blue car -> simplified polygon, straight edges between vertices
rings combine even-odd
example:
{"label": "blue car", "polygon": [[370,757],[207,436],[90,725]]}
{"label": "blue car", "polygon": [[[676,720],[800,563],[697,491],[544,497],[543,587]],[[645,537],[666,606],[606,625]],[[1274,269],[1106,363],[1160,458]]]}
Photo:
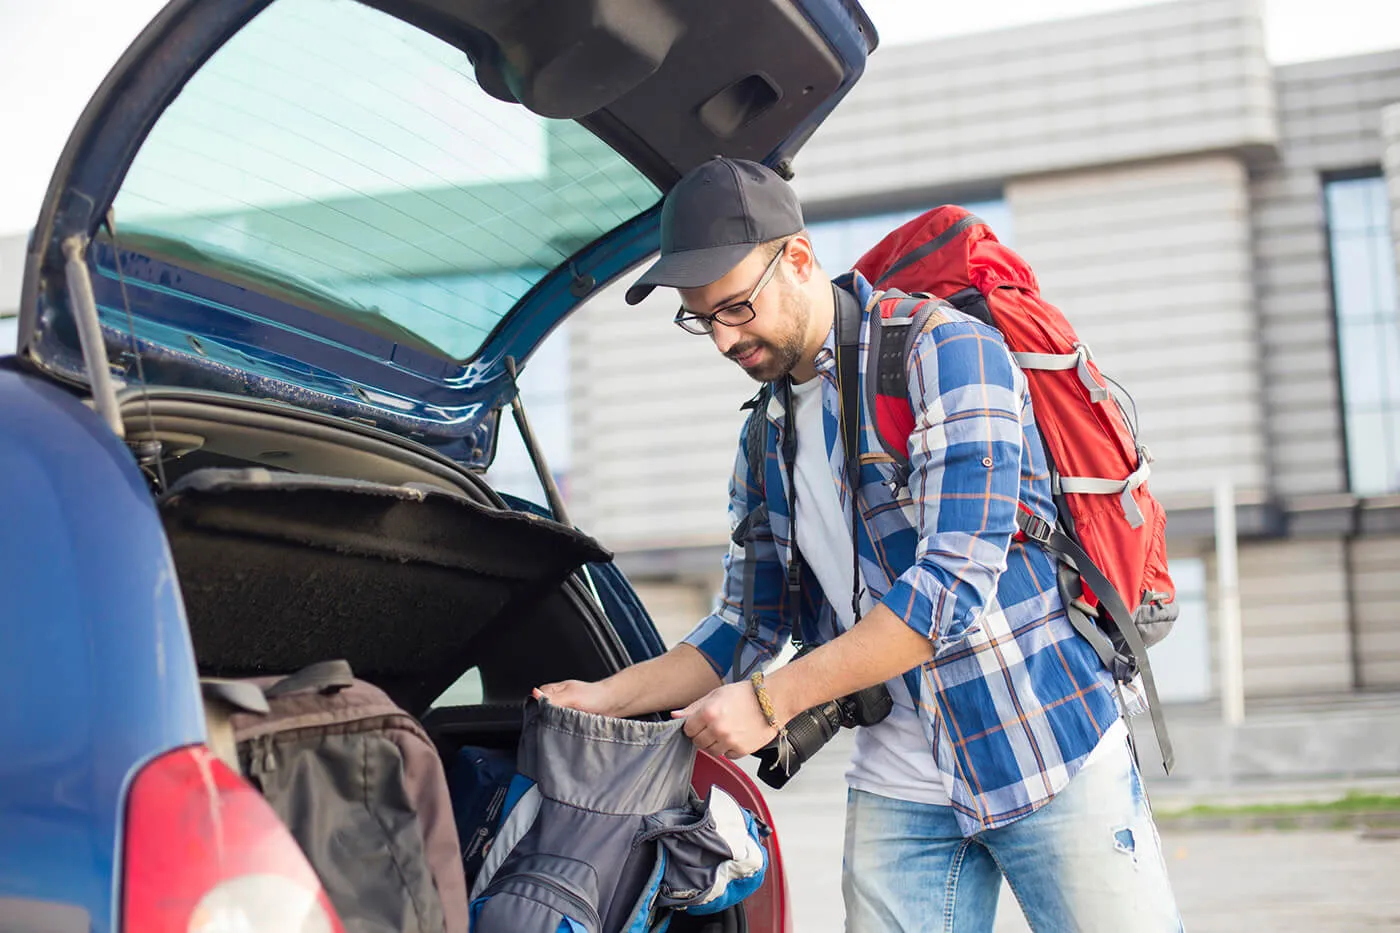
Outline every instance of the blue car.
{"label": "blue car", "polygon": [[[567,677],[597,678],[661,652],[661,639],[627,582],[607,559],[563,570],[499,544],[485,523],[468,553],[440,560],[430,526],[383,505],[436,495],[471,501],[481,514],[562,513],[559,500],[535,504],[501,497],[482,477],[533,350],[573,309],[655,250],[661,197],[683,172],[716,153],[759,159],[781,169],[859,77],[876,35],[855,0],[173,0],[122,57],[84,112],[57,166],[28,249],[16,356],[0,358],[0,683],[0,929],[7,931],[282,931],[286,898],[324,898],[293,842],[250,786],[210,758],[199,677],[278,673],[337,657],[423,718],[441,746],[513,742],[521,701],[534,684]],[[791,928],[776,837],[769,880],[740,915],[708,919],[710,929],[773,932]],[[721,784],[766,816],[759,792],[730,762],[701,759],[696,782]],[[321,929],[341,928],[327,904]]]}

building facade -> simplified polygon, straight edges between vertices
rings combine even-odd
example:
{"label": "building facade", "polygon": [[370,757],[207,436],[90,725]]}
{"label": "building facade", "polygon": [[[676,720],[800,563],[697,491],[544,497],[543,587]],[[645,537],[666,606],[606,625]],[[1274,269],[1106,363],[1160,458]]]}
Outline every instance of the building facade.
{"label": "building facade", "polygon": [[[1131,392],[1142,437],[1155,457],[1150,488],[1169,508],[1169,547],[1183,615],[1174,635],[1153,651],[1162,693],[1175,701],[1211,701],[1220,692],[1214,494],[1226,482],[1237,503],[1245,694],[1250,698],[1323,696],[1400,688],[1400,328],[1396,267],[1400,203],[1400,51],[1273,68],[1265,57],[1262,0],[1175,0],[1118,12],[877,51],[862,81],[798,156],[794,169],[820,259],[835,274],[901,221],[942,202],[968,204],[1033,264],[1048,299],[1063,308],[1103,368]],[[637,308],[624,304],[620,285],[598,295],[533,357],[523,379],[527,404],[577,523],[612,547],[671,641],[711,609],[728,535],[726,487],[752,382],[709,345],[671,326],[675,296],[663,289]],[[0,353],[12,347],[25,237],[0,237]],[[509,428],[492,475],[509,491],[532,493],[529,462]],[[550,167],[579,148],[548,141]],[[467,275],[456,266],[413,275]]]}
{"label": "building facade", "polygon": [[[1131,10],[878,51],[862,81],[800,154],[793,168],[819,254],[829,272],[839,271],[904,218],[940,203],[968,203],[1032,263],[1047,298],[1065,311],[1104,369],[1128,389],[1154,463],[1150,486],[1169,509],[1169,548],[1183,612],[1177,631],[1153,652],[1164,697],[1179,701],[1211,700],[1219,693],[1213,495],[1227,480],[1237,503],[1245,695],[1253,700],[1400,688],[1400,328],[1396,300],[1396,212],[1400,207],[1400,105],[1400,55],[1400,51],[1275,68],[1265,58],[1262,4],[1248,0],[1181,0]],[[751,382],[701,338],[688,338],[670,325],[674,297],[664,292],[631,309],[614,289],[591,303],[570,327],[571,495],[575,519],[614,548],[671,639],[710,610],[727,537],[726,486]]]}

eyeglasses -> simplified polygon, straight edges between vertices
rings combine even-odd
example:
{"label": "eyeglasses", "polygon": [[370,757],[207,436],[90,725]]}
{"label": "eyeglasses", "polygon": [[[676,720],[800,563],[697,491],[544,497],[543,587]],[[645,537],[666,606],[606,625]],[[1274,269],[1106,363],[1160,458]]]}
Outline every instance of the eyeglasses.
{"label": "eyeglasses", "polygon": [[790,241],[785,241],[769,263],[764,272],[747,298],[720,308],[708,315],[695,314],[681,306],[673,321],[684,330],[694,335],[709,335],[713,333],[715,324],[733,327],[748,323],[756,317],[756,311],[752,303],[774,275]]}

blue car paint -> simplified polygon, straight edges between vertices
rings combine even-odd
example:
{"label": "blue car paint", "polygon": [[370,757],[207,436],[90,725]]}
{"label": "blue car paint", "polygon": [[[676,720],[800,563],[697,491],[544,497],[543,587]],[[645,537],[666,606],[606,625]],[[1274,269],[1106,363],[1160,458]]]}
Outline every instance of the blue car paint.
{"label": "blue car paint", "polygon": [[[261,393],[328,413],[370,418],[381,428],[410,436],[464,463],[489,465],[493,432],[476,431],[478,421],[513,394],[503,361],[509,355],[521,364],[582,299],[569,290],[576,274],[591,276],[600,287],[633,267],[656,248],[660,208],[654,207],[584,248],[525,294],[470,362],[446,366],[432,355],[395,347],[364,354],[362,340],[381,340],[361,334],[349,338],[350,349],[329,340],[307,340],[306,310],[269,297],[244,294],[255,318],[214,316],[189,330],[200,342],[230,341],[229,352],[265,347],[270,354],[261,373],[257,353],[248,357]],[[22,294],[20,346],[38,354],[61,378],[82,382],[81,358],[48,337],[67,310],[40,289],[34,271],[37,265],[59,266],[59,243],[70,235],[94,236],[141,141],[183,84],[191,62],[201,62],[271,0],[177,0],[169,5],[111,72],[123,77],[120,96],[111,77],[98,91],[65,150],[41,215]],[[862,34],[843,0],[796,0],[845,65],[845,76],[837,91],[775,148],[766,161],[776,166],[795,152],[859,78],[875,36]],[[183,339],[156,349],[166,372],[191,371],[180,385],[247,390],[249,381],[228,367],[186,349]],[[287,373],[274,365],[278,356],[294,357],[316,374],[335,374],[310,386],[286,382]],[[414,374],[443,388],[430,403],[421,401],[430,393],[407,390]],[[355,387],[385,391],[391,403],[374,404],[355,391]],[[95,282],[112,274],[93,254],[88,255]],[[315,330],[340,336],[345,326],[320,319]],[[109,314],[123,307],[107,288],[100,297]]]}
{"label": "blue car paint", "polygon": [[128,784],[142,765],[163,751],[205,740],[195,661],[173,563],[149,489],[127,449],[84,404],[46,380],[0,365],[0,510],[6,532],[0,535],[0,699],[0,897],[66,902],[86,909],[95,933],[115,930],[123,802]]}
{"label": "blue car paint", "polygon": [[[0,917],[8,903],[40,901],[81,907],[95,933],[118,930],[123,809],[127,788],[142,766],[164,751],[205,740],[196,666],[172,560],[148,487],[128,450],[87,407],[43,377],[20,371],[12,358],[0,360],[0,692]],[[471,362],[456,365],[405,347],[381,348],[362,332],[310,339],[306,328],[287,327],[296,309],[245,292],[229,301],[213,294],[183,297],[131,334],[110,248],[90,250],[89,262],[110,347],[139,347],[149,374],[178,376],[178,384],[277,397],[343,417],[368,418],[467,463],[486,463],[499,421],[494,410],[514,392],[502,365],[506,355],[523,361],[582,299],[571,290],[577,276],[590,276],[601,286],[640,262],[656,244],[658,211],[653,208],[586,248],[528,292]],[[85,380],[63,288],[59,242],[71,235],[93,237],[144,137],[196,67],[271,0],[173,0],[120,60],[82,117],[58,164],[30,247],[21,302],[20,347],[42,346],[51,373],[80,385]],[[849,69],[843,87],[768,158],[775,165],[794,152],[862,72],[872,37],[853,28],[841,0],[799,0]],[[596,587],[632,659],[640,661],[663,650],[654,626],[621,572],[607,565],[594,568]],[[144,266],[134,257],[123,268],[133,301],[160,303],[171,296],[156,286],[180,269]],[[238,312],[212,316],[186,334],[192,311],[211,309],[208,300]],[[386,373],[397,380],[390,404],[374,404],[371,391],[383,392]],[[133,372],[134,363],[115,348],[112,363]],[[293,373],[309,384],[288,386]]]}

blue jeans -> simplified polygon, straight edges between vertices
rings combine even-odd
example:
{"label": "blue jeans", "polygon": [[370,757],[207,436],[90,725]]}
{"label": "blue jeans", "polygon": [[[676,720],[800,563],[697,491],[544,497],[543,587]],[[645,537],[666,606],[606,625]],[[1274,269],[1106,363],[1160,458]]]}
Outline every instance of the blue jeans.
{"label": "blue jeans", "polygon": [[848,933],[991,933],[1003,876],[1036,933],[1153,933],[1182,930],[1155,826],[1139,773],[1126,744],[1096,757],[1047,806],[1013,823],[966,838],[961,835],[950,807],[901,801],[856,790],[849,790],[843,875]]}

